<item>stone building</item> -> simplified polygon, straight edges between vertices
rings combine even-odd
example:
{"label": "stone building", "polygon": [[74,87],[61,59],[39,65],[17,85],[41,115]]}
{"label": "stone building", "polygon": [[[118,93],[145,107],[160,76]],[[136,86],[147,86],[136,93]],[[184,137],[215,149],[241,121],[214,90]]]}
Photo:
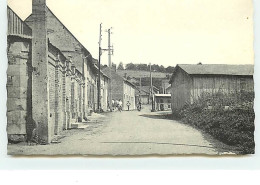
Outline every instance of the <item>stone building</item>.
{"label": "stone building", "polygon": [[31,73],[32,67],[31,52],[32,48],[31,43],[32,31],[8,6],[7,10],[8,20],[7,51],[8,62],[7,77],[7,131],[9,139],[18,140],[24,140],[27,134],[27,130],[32,130],[31,126],[26,124],[31,118],[32,114],[31,109],[32,109],[32,105],[31,101],[32,95],[31,89],[32,85],[31,81],[32,77]]}
{"label": "stone building", "polygon": [[136,86],[123,77],[118,74],[117,73],[114,69],[111,69],[111,77],[110,74],[109,67],[106,68],[102,71],[108,76],[111,81],[111,99],[115,101],[117,100],[121,100],[123,104],[122,108],[124,109],[122,110],[127,110],[127,103],[129,100],[130,106],[130,110],[132,110],[136,108],[135,101],[135,92]]}
{"label": "stone building", "polygon": [[[43,144],[50,143],[54,136],[59,134],[62,130],[71,128],[71,124],[75,122],[80,122],[88,116],[91,102],[95,105],[97,89],[96,83],[97,79],[97,67],[92,61],[92,57],[88,50],[82,45],[51,11],[46,5],[46,0],[32,0],[32,14],[23,22],[8,6],[8,47],[7,51],[8,59],[8,66],[7,75],[8,79],[7,86],[7,120],[8,118],[7,130],[9,141],[17,141],[30,140],[36,135],[39,143]],[[109,82],[108,77],[103,77],[104,81]]]}
{"label": "stone building", "polygon": [[[98,95],[97,86],[98,76],[99,70],[96,64],[97,64],[98,61],[97,60],[93,58],[92,61],[93,61],[91,65],[87,66],[89,67],[87,68],[92,70],[88,70],[86,75],[87,87],[87,93],[88,95],[87,100],[88,100],[87,105],[88,109],[88,113],[92,112],[96,112],[98,107],[97,104],[97,93]],[[108,98],[110,93],[109,92],[108,88],[110,81],[109,77],[101,70],[100,77],[100,89],[101,87],[100,94],[100,102],[102,111],[108,111]]]}
{"label": "stone building", "polygon": [[109,95],[110,93],[108,89],[109,89],[110,78],[103,72],[101,72],[101,86],[100,97],[101,107],[102,111],[108,111],[109,109]]}

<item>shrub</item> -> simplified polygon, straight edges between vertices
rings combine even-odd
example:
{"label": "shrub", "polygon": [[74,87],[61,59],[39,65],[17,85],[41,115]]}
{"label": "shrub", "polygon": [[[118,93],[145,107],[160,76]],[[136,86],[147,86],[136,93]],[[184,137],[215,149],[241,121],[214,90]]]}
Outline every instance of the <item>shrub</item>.
{"label": "shrub", "polygon": [[[255,116],[253,108],[254,93],[241,93],[226,95],[222,93],[218,93],[212,95],[204,93],[199,99],[192,104],[188,104],[183,107],[180,111],[176,111],[176,115],[185,123],[189,124],[205,131],[216,138],[224,143],[238,147],[242,154],[248,154],[254,153],[255,144],[254,141],[254,120]],[[225,109],[226,106],[229,109]]]}

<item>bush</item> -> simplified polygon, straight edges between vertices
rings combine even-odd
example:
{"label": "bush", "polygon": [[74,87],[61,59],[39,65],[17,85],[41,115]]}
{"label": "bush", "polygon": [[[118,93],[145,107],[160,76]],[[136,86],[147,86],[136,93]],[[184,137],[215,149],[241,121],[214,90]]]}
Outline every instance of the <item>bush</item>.
{"label": "bush", "polygon": [[188,104],[183,107],[180,111],[176,111],[176,116],[182,120],[185,123],[189,124],[207,132],[208,133],[224,143],[235,146],[240,150],[242,154],[250,154],[254,153],[255,144],[254,141],[254,129],[255,131],[254,122],[255,116],[253,108],[254,93],[242,93],[226,95],[221,93],[219,93],[212,95],[204,93],[198,100],[192,104]]}

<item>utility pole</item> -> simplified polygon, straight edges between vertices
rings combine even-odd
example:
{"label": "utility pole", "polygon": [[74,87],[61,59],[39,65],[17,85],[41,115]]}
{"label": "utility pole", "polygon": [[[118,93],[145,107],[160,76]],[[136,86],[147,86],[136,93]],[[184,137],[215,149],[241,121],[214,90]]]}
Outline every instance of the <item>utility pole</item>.
{"label": "utility pole", "polygon": [[112,64],[111,59],[111,55],[113,55],[113,50],[114,52],[113,46],[111,46],[110,39],[111,32],[111,28],[106,31],[107,33],[108,31],[108,47],[107,49],[103,49],[101,48],[102,32],[102,22],[100,25],[100,29],[99,46],[99,55],[98,66],[99,70],[98,79],[98,111],[100,111],[100,90],[101,92],[100,83],[100,75],[101,71],[100,67],[101,63],[101,59],[102,51],[108,51],[108,57],[109,73],[110,80],[109,87],[109,96],[110,108],[112,111],[111,107],[112,99],[112,94],[111,79],[112,71],[111,73]]}
{"label": "utility pole", "polygon": [[[140,93],[139,94],[139,101],[141,101],[141,97],[142,89],[141,80],[141,76],[140,78],[139,85],[140,85],[139,89]],[[149,101],[148,102],[149,104]]]}
{"label": "utility pole", "polygon": [[101,109],[100,104],[100,94],[101,88],[100,83],[101,69],[100,70],[101,62],[101,57],[102,51],[101,47],[102,33],[102,22],[100,25],[99,43],[99,53],[98,68],[98,78],[97,85],[98,93],[97,98],[98,96],[97,101],[97,111],[100,112],[100,107]]}
{"label": "utility pole", "polygon": [[153,92],[153,88],[152,75],[151,62],[150,64],[150,84],[151,82],[150,86],[151,92],[150,90],[151,95],[152,105],[152,110],[150,111],[154,112],[155,111],[154,108],[154,101]]}
{"label": "utility pole", "polygon": [[[112,106],[111,108],[112,104],[112,81],[111,83],[112,77],[112,65],[111,56],[113,53],[113,49],[111,45],[111,28],[110,28],[107,30],[108,34],[108,50],[107,48],[108,52],[108,58],[109,74],[110,79],[109,88],[109,98],[110,110],[112,110]],[[112,50],[112,54],[111,52]]]}

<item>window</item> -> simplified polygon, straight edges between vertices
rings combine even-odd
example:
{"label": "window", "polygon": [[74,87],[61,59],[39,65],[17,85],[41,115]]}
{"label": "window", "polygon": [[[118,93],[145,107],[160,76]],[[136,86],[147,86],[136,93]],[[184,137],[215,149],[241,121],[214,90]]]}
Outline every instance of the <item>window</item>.
{"label": "window", "polygon": [[15,76],[7,76],[7,84],[8,86],[12,86],[13,84],[13,77]]}

